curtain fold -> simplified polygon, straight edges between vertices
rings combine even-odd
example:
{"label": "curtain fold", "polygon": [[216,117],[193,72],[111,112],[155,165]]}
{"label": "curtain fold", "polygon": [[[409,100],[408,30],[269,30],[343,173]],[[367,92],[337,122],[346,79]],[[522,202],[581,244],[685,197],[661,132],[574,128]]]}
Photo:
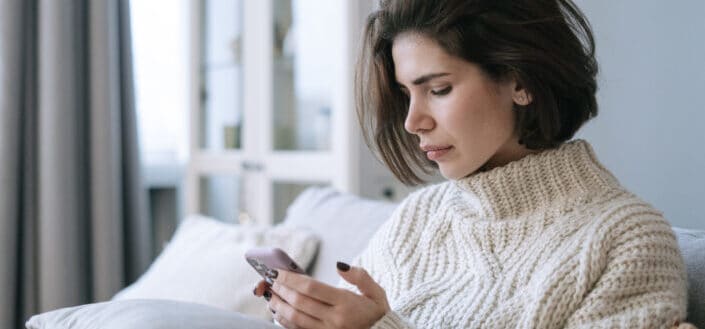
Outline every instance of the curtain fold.
{"label": "curtain fold", "polygon": [[0,194],[0,268],[13,270],[0,271],[0,328],[21,328],[30,315],[62,307],[109,299],[118,290],[138,277],[147,267],[152,255],[149,226],[146,211],[146,194],[141,183],[134,106],[128,0],[2,0],[0,6]]}

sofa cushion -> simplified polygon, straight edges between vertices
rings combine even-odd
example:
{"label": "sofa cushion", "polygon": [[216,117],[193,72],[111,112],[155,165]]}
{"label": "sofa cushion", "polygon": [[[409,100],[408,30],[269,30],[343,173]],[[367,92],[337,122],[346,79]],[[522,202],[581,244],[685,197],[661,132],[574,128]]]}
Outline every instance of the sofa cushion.
{"label": "sofa cushion", "polygon": [[165,300],[122,300],[82,305],[60,309],[33,316],[26,322],[26,328],[31,329],[157,329],[189,328],[210,329],[274,329],[281,328],[269,322],[241,314],[199,304]]}
{"label": "sofa cushion", "polygon": [[288,227],[307,228],[314,232],[319,238],[319,250],[312,268],[308,271],[319,280],[334,285],[340,280],[336,270],[336,261],[348,262],[363,251],[369,240],[381,224],[385,222],[396,208],[396,204],[366,199],[353,195],[339,192],[332,188],[313,187],[304,191],[289,207],[283,225]]}
{"label": "sofa cushion", "polygon": [[688,321],[700,328],[705,328],[705,231],[683,229],[674,227],[674,228],[687,270],[688,274]]}

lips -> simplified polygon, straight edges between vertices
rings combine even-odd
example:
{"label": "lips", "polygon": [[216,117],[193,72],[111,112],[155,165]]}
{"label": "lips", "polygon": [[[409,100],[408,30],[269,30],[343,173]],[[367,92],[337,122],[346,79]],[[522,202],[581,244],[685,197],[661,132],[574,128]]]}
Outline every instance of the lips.
{"label": "lips", "polygon": [[422,145],[421,148],[426,154],[428,159],[433,161],[437,161],[449,152],[453,148],[452,145]]}
{"label": "lips", "polygon": [[435,151],[446,149],[447,149],[453,146],[450,145],[422,145],[421,148],[424,152]]}

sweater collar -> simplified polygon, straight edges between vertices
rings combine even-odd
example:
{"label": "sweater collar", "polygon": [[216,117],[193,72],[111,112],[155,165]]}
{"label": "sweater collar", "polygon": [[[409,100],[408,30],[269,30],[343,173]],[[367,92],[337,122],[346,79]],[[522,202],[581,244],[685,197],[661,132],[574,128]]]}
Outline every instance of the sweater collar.
{"label": "sweater collar", "polygon": [[501,220],[521,218],[538,211],[549,212],[577,200],[583,200],[596,192],[609,190],[619,186],[617,179],[598,161],[590,144],[583,140],[576,140],[562,144],[557,148],[527,155],[523,158],[485,172],[480,172],[453,182],[458,193],[454,199],[467,216],[469,212],[481,219],[492,220]]}

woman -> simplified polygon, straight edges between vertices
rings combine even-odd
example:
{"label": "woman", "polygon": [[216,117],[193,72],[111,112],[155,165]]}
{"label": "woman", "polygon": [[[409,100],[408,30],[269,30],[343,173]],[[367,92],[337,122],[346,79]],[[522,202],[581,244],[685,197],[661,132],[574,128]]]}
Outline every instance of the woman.
{"label": "woman", "polygon": [[420,184],[419,174],[437,168],[448,181],[421,189],[405,199],[389,221],[384,224],[352,266],[337,264],[345,289],[331,287],[302,275],[281,271],[272,287],[260,283],[255,294],[265,296],[277,320],[287,328],[668,328],[685,319],[686,301],[685,270],[673,232],[661,213],[620,186],[617,180],[599,163],[587,141],[569,141],[582,124],[597,114],[594,43],[589,24],[571,0],[442,0],[385,0],[368,19],[357,74],[357,99],[361,123],[382,159],[399,179],[408,184]]}

